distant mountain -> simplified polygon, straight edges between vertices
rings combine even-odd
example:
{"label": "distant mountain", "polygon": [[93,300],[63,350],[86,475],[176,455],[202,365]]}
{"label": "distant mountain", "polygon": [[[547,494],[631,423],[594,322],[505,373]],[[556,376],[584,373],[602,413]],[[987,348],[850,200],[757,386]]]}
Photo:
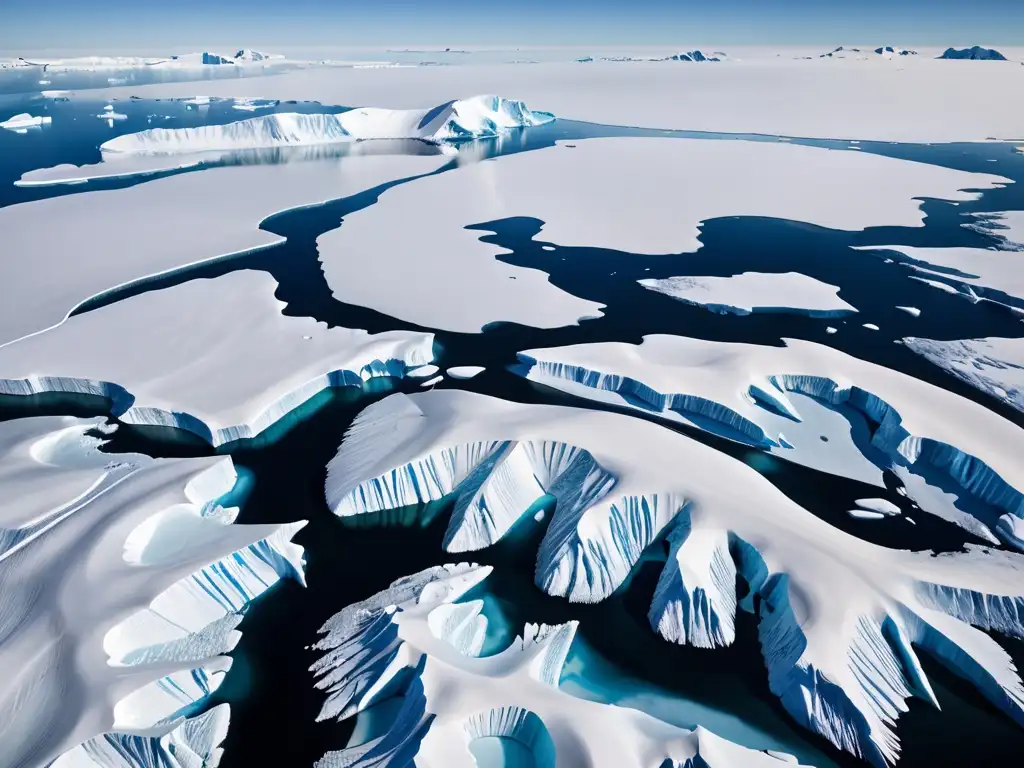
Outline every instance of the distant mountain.
{"label": "distant mountain", "polygon": [[677,61],[696,62],[717,62],[721,61],[720,55],[705,56],[699,49],[694,51],[678,53],[669,57],[669,60]]}
{"label": "distant mountain", "polygon": [[247,49],[242,49],[235,52],[233,59],[237,62],[259,62],[281,57],[263,52]]}
{"label": "distant mountain", "polygon": [[952,60],[983,60],[1004,61],[1008,60],[1001,53],[994,49],[988,49],[977,46],[965,49],[959,49],[949,48],[938,58]]}
{"label": "distant mountain", "polygon": [[[892,46],[884,46],[873,49],[874,54],[887,58],[891,58],[895,56],[907,56],[918,55],[917,51],[908,49],[896,48]],[[840,46],[832,51],[819,55],[819,58],[847,58],[852,57],[857,58],[857,54],[865,53],[860,48],[846,48]],[[866,58],[866,55],[860,58]]]}

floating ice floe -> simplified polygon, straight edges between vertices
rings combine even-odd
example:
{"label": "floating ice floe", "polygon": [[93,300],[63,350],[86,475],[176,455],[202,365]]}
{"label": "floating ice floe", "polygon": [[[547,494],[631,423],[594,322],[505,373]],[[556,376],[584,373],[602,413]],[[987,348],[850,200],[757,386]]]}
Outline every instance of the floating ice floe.
{"label": "floating ice floe", "polygon": [[744,315],[754,313],[787,313],[804,314],[814,317],[835,317],[857,312],[856,308],[838,297],[839,288],[798,273],[765,273],[748,272],[728,277],[673,277],[665,279],[646,279],[638,281],[645,288],[667,295],[686,303],[705,307],[713,312]]}
{"label": "floating ice floe", "polygon": [[[283,211],[352,195],[398,179],[436,170],[448,160],[441,156],[357,155],[334,162],[214,168],[199,174],[183,174],[117,190],[84,192],[0,208],[0,225],[6,248],[19,254],[19,259],[0,259],[0,345],[61,323],[70,312],[99,293],[201,262],[253,251],[283,242],[283,236],[259,228],[264,219]],[[66,167],[55,178],[73,179],[88,176]]]}
{"label": "floating ice floe", "polygon": [[28,113],[20,113],[12,117],[5,121],[0,122],[0,127],[11,131],[20,132],[25,132],[30,128],[35,128],[52,122],[52,117],[48,116],[33,116]]}
{"label": "floating ice floe", "polygon": [[558,684],[577,624],[549,625],[527,624],[507,649],[493,656],[479,657],[487,625],[482,601],[456,602],[491,572],[490,566],[462,564],[435,567],[396,581],[390,588],[333,616],[321,629],[323,636],[313,648],[322,654],[312,669],[327,697],[318,719],[347,719],[399,691],[404,693],[394,721],[383,736],[324,755],[315,768],[363,767],[414,764],[420,768],[474,768],[479,765],[473,750],[484,740],[501,739],[521,763],[539,768],[586,765],[596,768],[632,768],[702,766],[709,768],[773,768],[798,764],[792,756],[760,752],[733,744],[700,727],[690,730],[669,725],[637,710],[588,701],[559,690]]}
{"label": "floating ice floe", "polygon": [[429,364],[433,356],[433,334],[397,331],[375,334],[339,327],[330,328],[309,318],[282,315],[283,304],[274,297],[277,284],[267,273],[243,270],[208,280],[197,280],[151,293],[146,293],[73,317],[56,328],[0,348],[0,394],[25,395],[54,391],[97,395],[111,399],[111,413],[124,423],[170,426],[191,431],[214,446],[259,434],[324,389],[341,386],[358,386],[376,376],[403,377],[407,369]]}
{"label": "floating ice floe", "polygon": [[253,112],[262,109],[275,108],[279,102],[275,100],[266,100],[246,98],[235,98],[232,108],[236,110]]}
{"label": "floating ice floe", "polygon": [[963,226],[992,236],[999,240],[1001,247],[1013,250],[1024,250],[1024,210],[973,214],[977,222],[965,224]]}
{"label": "floating ice floe", "polygon": [[[783,347],[718,342],[652,334],[640,344],[598,343],[520,352],[530,380],[585,397],[638,409],[759,447],[797,463],[882,486],[881,468],[896,472],[926,511],[958,524],[986,540],[1024,548],[1024,468],[1017,449],[1024,434],[1016,425],[970,400],[898,372],[807,341],[787,339]],[[961,502],[972,499],[984,506],[963,511]],[[830,438],[824,446],[818,439],[818,434]],[[780,433],[784,432],[789,446],[783,446]],[[954,495],[937,492],[944,487]]]}
{"label": "floating ice floe", "polygon": [[0,616],[0,666],[8,672],[0,679],[0,766],[44,765],[71,750],[60,766],[82,766],[82,759],[137,748],[156,754],[172,751],[183,761],[186,749],[210,752],[224,736],[226,710],[209,721],[182,723],[178,713],[217,687],[231,661],[225,654],[238,642],[237,626],[247,603],[284,576],[303,580],[302,548],[289,541],[305,522],[283,525],[233,525],[235,510],[225,510],[213,503],[233,487],[236,477],[230,458],[164,459],[100,453],[101,439],[86,433],[103,426],[102,421],[40,418],[0,424],[0,473],[11,500],[0,513],[3,528],[0,573],[6,607]]}
{"label": "floating ice floe", "polygon": [[473,378],[486,370],[483,366],[457,366],[447,369],[446,373],[450,377],[459,380],[464,380]]}
{"label": "floating ice floe", "polygon": [[[318,248],[326,277],[335,298],[428,327],[474,333],[490,322],[514,322],[544,328],[568,325],[599,314],[602,305],[573,296],[550,284],[545,273],[501,262],[502,247],[483,241],[487,223],[511,217],[535,218],[542,223],[542,240],[559,246],[598,247],[639,254],[669,254],[699,250],[702,223],[714,218],[740,215],[777,217],[845,230],[858,230],[874,226],[919,226],[923,220],[919,197],[973,199],[978,193],[960,191],[1002,185],[1006,179],[888,158],[781,143],[660,138],[613,138],[579,141],[571,151],[559,146],[511,155],[410,182],[384,192],[376,204],[346,217],[345,225],[318,237]],[[888,180],[881,188],[874,182],[878,177]],[[422,301],[425,290],[433,300]]]}
{"label": "floating ice floe", "polygon": [[897,305],[896,309],[900,310],[914,317],[918,317],[921,315],[921,311],[919,308],[910,306],[901,306]]}
{"label": "floating ice floe", "polygon": [[116,112],[113,106],[108,104],[100,114],[96,115],[98,118],[106,120],[112,124],[115,121],[127,120],[127,115],[125,114]]}
{"label": "floating ice floe", "polygon": [[281,113],[224,124],[175,129],[156,128],[111,139],[100,146],[104,153],[171,153],[235,150],[290,146],[303,146],[372,139],[417,139],[434,142],[491,137],[503,130],[543,124],[555,119],[547,113],[531,112],[524,103],[495,96],[479,96],[453,101],[430,110],[390,110],[375,108],[358,108],[339,114],[315,114]]}
{"label": "floating ice floe", "polygon": [[990,338],[944,341],[909,337],[902,340],[908,348],[975,388],[1024,413],[1024,339],[1012,338]]}
{"label": "floating ice floe", "polygon": [[[535,582],[548,593],[583,602],[601,601],[620,586],[650,544],[666,539],[671,548],[648,614],[652,627],[670,641],[711,649],[734,643],[736,609],[759,610],[759,634],[770,687],[795,720],[842,748],[879,766],[895,763],[901,749],[894,725],[912,695],[938,706],[917,654],[923,650],[972,683],[994,704],[1024,726],[1024,687],[1009,655],[981,629],[1024,638],[1024,555],[976,547],[945,556],[894,550],[864,542],[829,525],[798,505],[750,467],[678,433],[626,415],[564,407],[516,404],[461,391],[448,390],[416,395],[393,395],[365,409],[353,423],[327,473],[326,498],[336,515],[360,515],[445,498],[455,501],[444,543],[449,552],[480,549],[496,542],[546,493],[556,498],[554,512],[538,551]],[[354,636],[387,638],[372,611],[357,609],[324,628],[335,637],[317,671],[324,676],[361,650]],[[374,676],[335,676],[323,684],[335,693],[322,715],[350,714]],[[759,600],[739,600],[735,586],[740,579]],[[427,677],[425,690],[449,690]],[[381,668],[390,667],[386,657],[373,653]],[[379,622],[393,622],[386,611]]]}

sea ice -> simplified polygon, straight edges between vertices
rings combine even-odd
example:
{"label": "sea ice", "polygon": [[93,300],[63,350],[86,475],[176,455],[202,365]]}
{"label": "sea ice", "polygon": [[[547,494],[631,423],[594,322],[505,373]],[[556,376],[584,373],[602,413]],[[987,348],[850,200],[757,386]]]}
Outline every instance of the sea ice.
{"label": "sea ice", "polygon": [[[699,250],[702,221],[736,215],[779,217],[847,230],[858,230],[873,226],[919,226],[923,220],[919,197],[972,200],[978,193],[960,191],[1004,184],[1004,179],[882,157],[780,143],[659,138],[614,138],[579,141],[572,150],[560,145],[468,165],[388,190],[375,205],[347,217],[344,226],[320,236],[318,246],[326,278],[338,300],[374,309],[416,324],[453,331],[475,332],[488,323],[504,321],[545,328],[563,326],[597,315],[602,306],[570,295],[550,284],[543,272],[498,262],[501,247],[481,241],[484,232],[466,228],[510,217],[531,217],[543,222],[542,239],[563,246],[592,246],[642,254],[668,254]],[[881,188],[874,182],[879,177],[888,180]]]}
{"label": "sea ice", "polygon": [[283,237],[258,228],[263,220],[280,211],[349,196],[391,181],[438,169],[447,159],[439,156],[368,155],[343,158],[333,162],[214,168],[199,174],[183,174],[117,190],[85,192],[0,208],[0,226],[7,250],[20,256],[16,259],[0,259],[0,345],[58,324],[82,302],[113,288],[204,261],[265,248],[283,241]]}
{"label": "sea ice", "polygon": [[918,308],[910,306],[901,306],[897,305],[896,309],[900,310],[914,317],[919,317],[922,311]]}
{"label": "sea ice", "polygon": [[1024,339],[1012,338],[991,338],[943,341],[909,337],[902,341],[910,349],[964,382],[1024,413]]}
{"label": "sea ice", "polygon": [[[935,60],[925,55],[899,57],[899,74],[894,74],[894,62],[872,55],[870,61],[821,59],[803,61],[774,55],[711,66],[688,66],[666,61],[627,65],[590,59],[586,66],[570,61],[521,66],[475,64],[471,66],[349,69],[342,76],[328,67],[270,76],[211,81],[206,90],[212,96],[312,100],[327,104],[360,104],[368,106],[429,108],[450,98],[452,93],[504,93],[548,109],[563,118],[615,125],[821,138],[913,142],[975,141],[990,138],[1019,139],[1024,107],[1016,98],[993,98],[993,94],[1013,94],[1020,88],[1018,66],[984,66]],[[153,84],[100,91],[118,97],[166,98],[182,96],[187,85]]]}
{"label": "sea ice", "polygon": [[[914,378],[811,342],[787,339],[784,347],[718,342],[672,336],[646,336],[642,344],[602,343],[523,351],[519,358],[529,366],[528,379],[586,397],[636,408],[765,448],[780,457],[847,477],[856,466],[847,455],[831,452],[845,450],[866,461],[865,450],[881,452],[870,461],[882,463],[882,467],[916,474],[938,472],[964,493],[998,509],[1003,517],[994,532],[1002,541],[1024,548],[1012,532],[1024,514],[1024,471],[1017,450],[1022,434],[1017,426],[974,402]],[[810,397],[808,402],[840,409],[837,418],[863,420],[863,434],[853,441],[848,424],[845,441],[829,441],[827,448],[816,440],[815,429],[801,431],[809,410],[792,399],[799,395]],[[783,425],[788,443],[799,443],[796,450],[777,450]]]}
{"label": "sea ice", "polygon": [[453,379],[462,380],[473,378],[486,370],[483,366],[458,366],[447,369],[446,374]]}
{"label": "sea ice", "polygon": [[[924,650],[973,684],[996,706],[1024,725],[1024,686],[1008,654],[981,629],[1024,638],[1024,555],[978,547],[939,556],[880,547],[846,534],[797,505],[752,468],[678,433],[627,415],[585,409],[511,403],[456,389],[408,396],[396,394],[365,409],[354,422],[329,468],[325,491],[329,506],[339,515],[358,515],[451,496],[455,503],[448,534],[473,534],[454,549],[481,548],[494,542],[545,493],[556,497],[554,512],[538,554],[535,582],[550,593],[583,602],[606,599],[626,578],[646,548],[666,535],[671,548],[649,613],[652,626],[671,640],[708,648],[730,644],[736,609],[758,610],[760,640],[770,687],[793,718],[839,747],[878,766],[895,763],[901,749],[894,725],[912,695],[938,705],[917,653]],[[324,658],[316,669],[333,693],[321,716],[358,712],[401,666],[417,666],[418,652],[394,665],[380,652],[364,653],[364,643],[375,638],[397,653],[389,623],[403,633],[403,612],[384,609],[394,601],[421,605],[451,592],[441,588],[415,600],[414,594],[378,597],[374,606],[356,606],[325,625]],[[416,716],[401,746],[428,745],[427,722]],[[363,658],[385,673],[355,674],[345,660]],[[759,601],[739,601],[734,587],[741,579]],[[423,689],[450,692],[452,687],[426,675]],[[461,696],[445,695],[438,708],[462,701]],[[589,719],[589,734],[610,733]],[[345,752],[323,766],[345,765]],[[411,645],[422,652],[426,630]],[[449,746],[459,741],[447,735],[437,743]],[[590,755],[613,755],[601,748]]]}
{"label": "sea ice", "polygon": [[880,498],[870,498],[866,499],[860,499],[856,500],[857,506],[863,509],[875,512],[887,516],[893,516],[901,514],[900,508],[888,500]]}
{"label": "sea ice", "polygon": [[0,348],[0,394],[26,395],[49,391],[97,394],[111,399],[111,413],[125,423],[173,426],[190,431],[214,445],[255,436],[326,387],[357,385],[374,376],[403,376],[406,370],[429,363],[433,356],[433,334],[395,331],[375,335],[282,314],[283,304],[274,297],[276,282],[267,273],[241,270],[214,279],[189,281],[175,287],[139,295],[74,317],[58,327]]}
{"label": "sea ice", "polygon": [[813,317],[835,317],[857,312],[856,308],[836,296],[840,288],[819,281],[799,273],[765,273],[747,272],[729,277],[675,277],[664,279],[648,279],[637,281],[644,287],[687,303],[705,307],[713,312],[745,315],[753,312],[768,313],[772,312],[806,314]]}
{"label": "sea ice", "polygon": [[515,745],[523,764],[544,768],[585,765],[595,768],[681,768],[688,766],[763,768],[798,764],[790,755],[771,755],[731,743],[702,728],[679,729],[632,708],[611,706],[572,696],[557,687],[576,629],[576,623],[551,626],[528,624],[503,652],[480,658],[478,642],[467,642],[466,635],[480,641],[487,622],[481,612],[482,601],[456,602],[491,572],[491,567],[464,564],[440,566],[398,580],[388,589],[340,611],[321,628],[323,638],[313,647],[322,654],[312,668],[327,696],[318,719],[347,719],[393,692],[405,675],[404,702],[387,734],[366,743],[327,753],[315,768],[369,768],[373,766],[411,764],[412,757],[419,768],[476,768],[482,741],[498,738]]}
{"label": "sea ice", "polygon": [[[45,765],[70,749],[73,753],[59,765],[82,765],[80,758],[106,753],[121,746],[157,749],[174,744],[213,749],[223,736],[227,712],[218,717],[217,733],[195,734],[208,726],[175,721],[175,712],[204,693],[199,685],[182,686],[230,665],[230,658],[219,656],[233,646],[238,634],[224,629],[256,592],[244,575],[252,569],[267,586],[283,575],[302,579],[302,549],[288,540],[304,524],[233,526],[233,513],[212,504],[234,486],[235,474],[230,458],[166,459],[99,453],[103,440],[87,434],[98,422],[46,418],[9,422],[1,426],[3,487],[16,493],[2,513],[7,546],[0,554],[0,571],[4,608],[0,615],[0,667],[8,672],[0,680],[0,767]],[[197,580],[220,574],[208,584],[222,591],[231,579],[244,578],[231,592],[205,592]],[[132,652],[129,658],[109,658],[111,632],[118,635],[117,647]],[[161,626],[158,615],[176,623]]]}

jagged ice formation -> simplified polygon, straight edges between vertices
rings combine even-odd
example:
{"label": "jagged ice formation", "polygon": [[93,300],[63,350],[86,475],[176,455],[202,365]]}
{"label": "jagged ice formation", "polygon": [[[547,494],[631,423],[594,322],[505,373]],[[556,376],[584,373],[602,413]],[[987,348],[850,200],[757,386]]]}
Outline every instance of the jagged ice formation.
{"label": "jagged ice formation", "polygon": [[[972,547],[961,553],[939,556],[886,549],[855,538],[823,522],[792,501],[751,468],[678,433],[626,415],[550,406],[514,404],[466,392],[443,390],[410,396],[394,395],[366,409],[353,423],[328,471],[327,502],[338,515],[354,515],[445,498],[455,503],[447,545],[485,547],[501,536],[540,494],[552,494],[557,503],[538,555],[536,582],[549,592],[576,600],[601,600],[622,583],[649,543],[666,534],[671,550],[650,611],[651,625],[669,640],[712,649],[733,642],[736,608],[756,611],[770,686],[796,721],[879,767],[896,762],[900,750],[895,724],[911,695],[936,703],[916,653],[925,651],[971,682],[995,704],[1024,726],[1024,687],[1010,657],[981,629],[1024,638],[1024,555]],[[740,602],[734,589],[738,579],[750,587],[748,598]],[[473,532],[476,539],[452,537],[452,530]]]}

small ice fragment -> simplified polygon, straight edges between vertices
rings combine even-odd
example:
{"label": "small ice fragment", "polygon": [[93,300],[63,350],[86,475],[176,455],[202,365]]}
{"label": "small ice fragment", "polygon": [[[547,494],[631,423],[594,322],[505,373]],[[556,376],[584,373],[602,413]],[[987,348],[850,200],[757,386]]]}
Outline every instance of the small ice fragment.
{"label": "small ice fragment", "polygon": [[407,372],[406,376],[410,378],[425,378],[433,376],[440,370],[438,366],[431,364],[426,365],[415,368]]}
{"label": "small ice fragment", "polygon": [[871,323],[865,323],[867,324],[863,324],[863,327],[867,329],[877,331],[879,330],[879,326],[876,325]]}
{"label": "small ice fragment", "polygon": [[422,383],[420,386],[424,388],[431,387],[436,384],[442,381],[444,377],[442,375],[438,375]]}
{"label": "small ice fragment", "polygon": [[451,377],[455,379],[463,380],[472,378],[483,372],[486,368],[479,366],[458,366],[447,369],[446,373]]}
{"label": "small ice fragment", "polygon": [[883,498],[869,498],[865,499],[859,499],[855,502],[858,507],[884,515],[892,516],[901,514],[901,509],[893,503]]}
{"label": "small ice fragment", "polygon": [[543,521],[546,515],[545,510],[541,509],[534,514],[533,519],[538,522]]}
{"label": "small ice fragment", "polygon": [[877,512],[859,509],[855,509],[851,510],[848,510],[848,515],[854,518],[866,520],[875,520],[884,519],[887,515]]}
{"label": "small ice fragment", "polygon": [[909,314],[915,317],[919,317],[922,311],[918,308],[910,306],[899,306],[899,304],[896,308]]}
{"label": "small ice fragment", "polygon": [[542,250],[548,251],[552,251],[556,250],[555,247],[548,245],[542,245]]}
{"label": "small ice fragment", "polygon": [[830,326],[826,328],[826,333],[831,335],[837,333],[837,328]]}

